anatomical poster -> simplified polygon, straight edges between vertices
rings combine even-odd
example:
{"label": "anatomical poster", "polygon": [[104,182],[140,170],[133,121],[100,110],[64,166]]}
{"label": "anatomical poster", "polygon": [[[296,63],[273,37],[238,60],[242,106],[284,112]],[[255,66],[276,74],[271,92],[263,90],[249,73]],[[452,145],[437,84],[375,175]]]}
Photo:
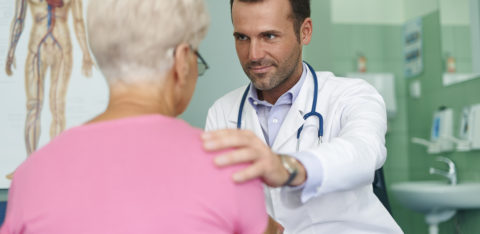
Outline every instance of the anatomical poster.
{"label": "anatomical poster", "polygon": [[105,109],[108,99],[108,90],[105,80],[95,66],[93,58],[88,48],[86,32],[85,9],[88,2],[84,0],[1,0],[0,6],[0,188],[8,188],[11,180],[6,177],[13,177],[15,169],[35,151],[39,149],[67,129],[82,124],[101,112]]}

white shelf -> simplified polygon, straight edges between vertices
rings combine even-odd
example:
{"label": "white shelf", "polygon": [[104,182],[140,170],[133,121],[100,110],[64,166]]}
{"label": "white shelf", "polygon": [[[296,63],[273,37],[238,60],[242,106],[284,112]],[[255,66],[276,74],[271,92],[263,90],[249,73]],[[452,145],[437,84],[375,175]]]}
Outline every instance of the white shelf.
{"label": "white shelf", "polygon": [[478,73],[444,73],[443,76],[443,85],[445,86],[449,86],[458,83],[464,82],[470,80],[477,79],[475,78],[480,78],[480,74]]}

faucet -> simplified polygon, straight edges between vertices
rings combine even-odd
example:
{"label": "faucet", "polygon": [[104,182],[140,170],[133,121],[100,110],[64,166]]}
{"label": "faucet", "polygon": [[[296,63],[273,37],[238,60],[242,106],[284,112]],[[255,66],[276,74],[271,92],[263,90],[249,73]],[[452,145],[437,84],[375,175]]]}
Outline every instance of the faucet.
{"label": "faucet", "polygon": [[457,184],[457,180],[456,169],[454,162],[450,159],[442,156],[440,156],[436,158],[436,161],[438,161],[446,163],[448,166],[448,171],[445,171],[430,167],[429,172],[431,174],[435,174],[448,178],[449,180],[450,185],[455,185]]}

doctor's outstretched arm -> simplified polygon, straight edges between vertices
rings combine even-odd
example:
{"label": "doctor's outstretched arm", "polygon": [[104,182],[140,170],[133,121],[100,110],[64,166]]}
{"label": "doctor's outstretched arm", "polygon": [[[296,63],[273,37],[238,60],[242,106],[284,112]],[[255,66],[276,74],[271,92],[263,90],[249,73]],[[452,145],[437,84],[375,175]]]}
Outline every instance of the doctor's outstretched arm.
{"label": "doctor's outstretched arm", "polygon": [[[252,132],[248,130],[228,129],[206,132],[202,136],[204,143],[204,148],[208,151],[217,151],[230,148],[237,149],[216,157],[214,161],[217,166],[222,167],[245,163],[251,163],[251,165],[233,175],[234,181],[241,183],[252,179],[259,178],[267,185],[271,187],[279,187],[285,184],[289,178],[290,174],[285,168],[282,163],[280,155],[275,153],[262,141]],[[303,184],[306,179],[306,172],[304,166],[295,159],[292,163],[296,163],[297,173],[294,179],[288,185],[295,186]]]}

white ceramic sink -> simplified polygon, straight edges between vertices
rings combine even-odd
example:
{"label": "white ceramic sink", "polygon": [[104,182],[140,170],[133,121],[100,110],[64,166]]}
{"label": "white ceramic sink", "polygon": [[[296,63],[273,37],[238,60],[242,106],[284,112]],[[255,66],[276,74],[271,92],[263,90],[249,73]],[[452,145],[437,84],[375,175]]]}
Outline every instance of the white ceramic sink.
{"label": "white ceramic sink", "polygon": [[417,181],[413,182],[405,182],[393,184],[391,188],[395,198],[401,203],[407,207],[415,211],[426,214],[440,212],[446,210],[473,209],[480,208],[480,183],[461,183],[453,186],[445,183],[434,181]]}

